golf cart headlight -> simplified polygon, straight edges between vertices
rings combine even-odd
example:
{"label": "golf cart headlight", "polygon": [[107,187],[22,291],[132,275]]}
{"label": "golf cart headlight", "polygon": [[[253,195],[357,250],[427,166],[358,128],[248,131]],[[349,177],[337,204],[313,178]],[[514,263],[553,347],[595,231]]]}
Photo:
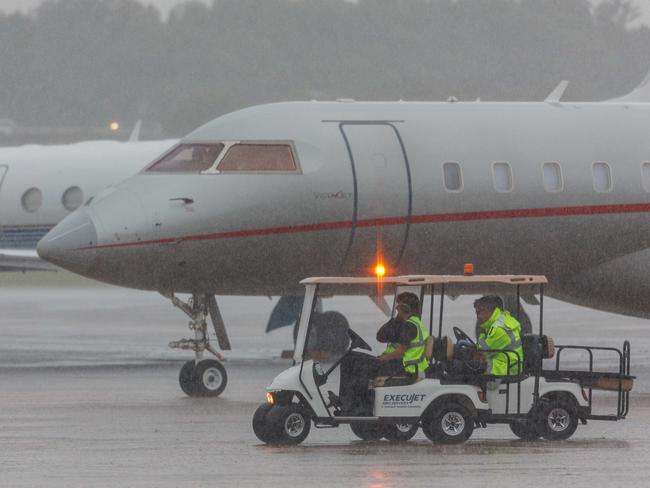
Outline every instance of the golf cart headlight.
{"label": "golf cart headlight", "polygon": [[267,404],[272,405],[276,404],[275,403],[275,400],[272,392],[266,392],[266,398]]}

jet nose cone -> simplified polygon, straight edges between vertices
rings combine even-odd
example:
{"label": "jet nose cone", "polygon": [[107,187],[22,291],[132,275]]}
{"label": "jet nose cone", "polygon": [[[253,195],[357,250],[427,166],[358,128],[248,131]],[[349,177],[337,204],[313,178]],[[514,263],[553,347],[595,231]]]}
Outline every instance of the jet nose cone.
{"label": "jet nose cone", "polygon": [[37,253],[42,259],[79,274],[86,274],[94,263],[96,252],[93,247],[97,244],[97,234],[95,225],[85,209],[80,209],[64,219],[40,240],[37,246]]}

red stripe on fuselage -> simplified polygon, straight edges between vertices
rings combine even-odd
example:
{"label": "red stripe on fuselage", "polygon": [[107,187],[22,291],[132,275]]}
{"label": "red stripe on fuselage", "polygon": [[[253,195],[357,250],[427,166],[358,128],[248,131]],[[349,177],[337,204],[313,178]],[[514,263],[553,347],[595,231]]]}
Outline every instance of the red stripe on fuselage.
{"label": "red stripe on fuselage", "polygon": [[[521,218],[534,218],[591,215],[636,213],[650,212],[650,203],[636,203],[632,204],[621,204],[521,209],[482,211],[440,214],[417,215],[409,217],[392,217],[360,220],[356,222],[356,227],[373,227],[395,225],[432,223]],[[235,231],[163,239],[110,244],[87,247],[80,249],[98,249],[128,247],[181,242],[271,235],[323,231],[354,227],[352,221],[333,222]]]}

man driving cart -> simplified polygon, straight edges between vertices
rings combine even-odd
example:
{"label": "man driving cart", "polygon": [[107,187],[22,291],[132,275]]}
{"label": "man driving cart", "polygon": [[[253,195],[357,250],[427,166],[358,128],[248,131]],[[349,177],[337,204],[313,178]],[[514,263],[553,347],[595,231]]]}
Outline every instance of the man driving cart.
{"label": "man driving cart", "polygon": [[[503,309],[503,303],[501,297],[494,295],[487,295],[477,299],[474,303],[477,319],[480,325],[481,332],[478,338],[477,349],[485,351],[486,368],[485,373],[489,375],[500,376],[519,375],[523,361],[523,352],[521,340],[521,328],[519,322],[507,311]],[[461,344],[465,341],[460,340]]]}

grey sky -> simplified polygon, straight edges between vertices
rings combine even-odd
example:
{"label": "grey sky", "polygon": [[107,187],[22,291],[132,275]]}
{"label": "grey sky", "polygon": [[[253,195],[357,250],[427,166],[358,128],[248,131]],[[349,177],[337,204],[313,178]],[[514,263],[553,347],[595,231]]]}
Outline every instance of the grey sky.
{"label": "grey sky", "polygon": [[[27,12],[46,0],[0,0],[0,10],[6,13],[17,12]],[[171,7],[189,0],[137,0],[143,4],[156,6],[162,13],[165,19]],[[638,22],[650,26],[650,1],[646,0],[633,0],[633,3],[639,8],[642,15]],[[207,4],[211,4],[213,0],[193,0]],[[595,4],[605,0],[589,0]]]}
{"label": "grey sky", "polygon": [[[4,11],[5,13],[22,12],[26,12],[37,6],[45,0],[0,0],[0,11]],[[154,5],[163,13],[163,17],[166,17],[170,9],[177,4],[183,3],[188,0],[137,0],[141,3],[147,5]],[[211,4],[213,0],[193,0],[207,4]]]}

